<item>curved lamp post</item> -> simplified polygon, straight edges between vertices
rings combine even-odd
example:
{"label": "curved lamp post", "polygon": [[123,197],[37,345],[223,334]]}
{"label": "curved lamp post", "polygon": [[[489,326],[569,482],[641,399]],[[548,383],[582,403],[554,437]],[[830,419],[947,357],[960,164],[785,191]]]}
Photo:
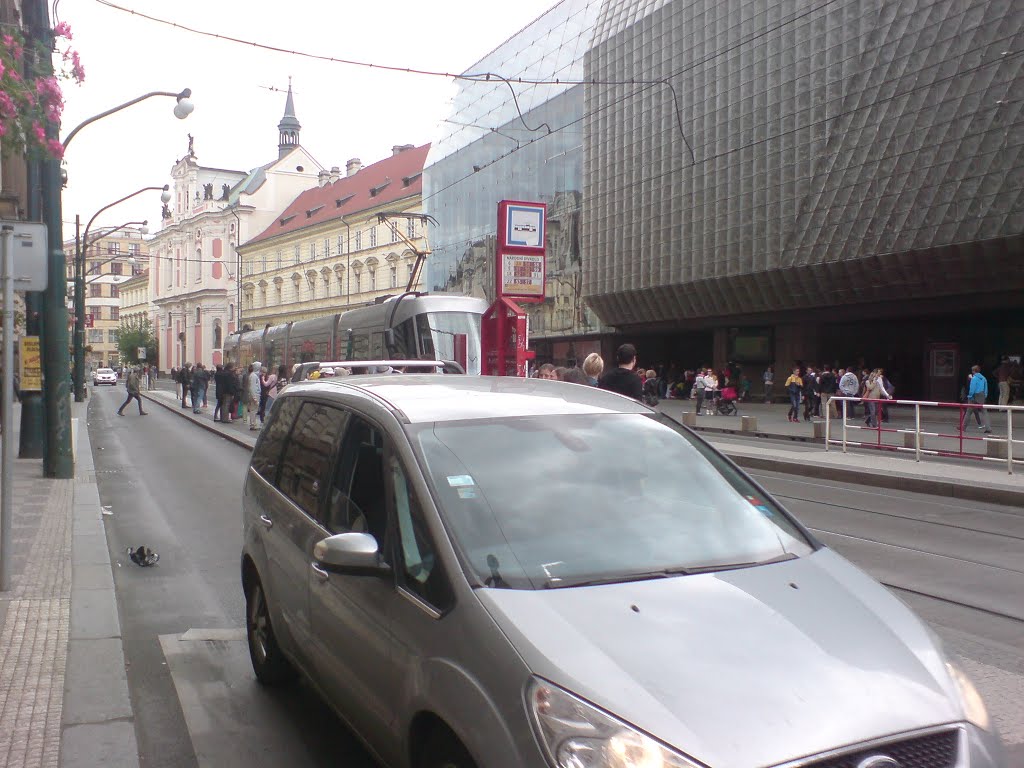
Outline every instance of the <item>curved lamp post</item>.
{"label": "curved lamp post", "polygon": [[88,234],[97,217],[105,211],[129,199],[148,191],[161,191],[161,202],[166,204],[171,198],[169,185],[144,187],[109,204],[98,210],[87,223],[84,233],[81,237],[76,236],[75,275],[75,292],[74,296],[75,312],[74,365],[75,402],[83,402],[85,398],[84,363],[85,331],[85,250],[82,243],[88,243]]}
{"label": "curved lamp post", "polygon": [[185,119],[194,109],[194,105],[191,99],[191,91],[188,87],[177,93],[161,91],[155,91],[137,97],[87,119],[73,129],[61,143],[66,150],[71,141],[81,129],[92,123],[142,101],[157,96],[173,97],[178,101],[172,113],[179,119]]}

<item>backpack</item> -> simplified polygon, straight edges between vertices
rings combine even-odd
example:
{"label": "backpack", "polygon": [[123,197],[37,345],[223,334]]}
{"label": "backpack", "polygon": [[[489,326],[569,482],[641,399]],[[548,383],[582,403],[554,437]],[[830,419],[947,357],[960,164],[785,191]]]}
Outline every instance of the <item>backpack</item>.
{"label": "backpack", "polygon": [[659,381],[656,378],[645,381],[642,394],[642,402],[651,407],[657,406],[660,401],[658,394]]}

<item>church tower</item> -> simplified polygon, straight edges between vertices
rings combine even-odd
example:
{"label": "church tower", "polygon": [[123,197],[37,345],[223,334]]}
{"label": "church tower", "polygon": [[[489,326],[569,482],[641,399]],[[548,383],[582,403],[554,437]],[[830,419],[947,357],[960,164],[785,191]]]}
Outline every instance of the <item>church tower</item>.
{"label": "church tower", "polygon": [[300,144],[300,133],[301,125],[296,118],[290,76],[284,115],[278,126],[279,130],[279,160],[289,152]]}

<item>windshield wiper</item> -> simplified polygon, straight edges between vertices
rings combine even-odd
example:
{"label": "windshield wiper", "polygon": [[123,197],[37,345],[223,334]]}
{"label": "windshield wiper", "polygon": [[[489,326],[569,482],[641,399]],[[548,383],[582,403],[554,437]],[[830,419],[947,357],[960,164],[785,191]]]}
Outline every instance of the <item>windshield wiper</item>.
{"label": "windshield wiper", "polygon": [[633,582],[705,573],[742,569],[796,559],[797,555],[790,553],[783,553],[777,556],[765,560],[745,562],[673,567],[644,572],[638,572],[604,576],[574,580],[570,579],[551,579],[544,583],[544,589],[551,589]]}

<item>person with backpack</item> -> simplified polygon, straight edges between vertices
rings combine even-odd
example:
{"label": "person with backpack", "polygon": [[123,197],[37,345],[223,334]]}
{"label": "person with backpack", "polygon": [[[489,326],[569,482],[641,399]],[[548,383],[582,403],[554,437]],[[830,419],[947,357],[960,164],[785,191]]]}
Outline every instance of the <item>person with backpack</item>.
{"label": "person with backpack", "polygon": [[818,389],[821,400],[821,408],[827,410],[831,418],[838,418],[838,413],[836,404],[831,399],[836,395],[838,388],[837,376],[833,373],[830,364],[824,364],[822,372],[818,380]]}
{"label": "person with backpack", "polygon": [[643,391],[642,402],[646,405],[653,407],[658,405],[661,383],[655,370],[651,369],[646,371],[643,387]]}

